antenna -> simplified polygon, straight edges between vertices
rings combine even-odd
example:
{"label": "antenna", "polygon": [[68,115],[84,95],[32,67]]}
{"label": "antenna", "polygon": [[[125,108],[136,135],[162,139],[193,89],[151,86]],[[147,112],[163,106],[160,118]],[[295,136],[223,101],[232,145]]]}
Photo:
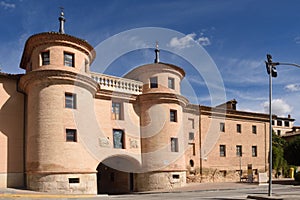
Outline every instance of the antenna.
{"label": "antenna", "polygon": [[64,22],[66,21],[64,15],[64,8],[62,7],[60,7],[61,12],[60,13],[60,17],[58,18],[60,23],[59,32],[59,33],[64,34],[65,33],[64,30]]}
{"label": "antenna", "polygon": [[156,45],[155,54],[156,57],[154,61],[155,63],[159,63],[160,62],[159,59],[159,52],[160,52],[159,48],[158,41],[156,41]]}

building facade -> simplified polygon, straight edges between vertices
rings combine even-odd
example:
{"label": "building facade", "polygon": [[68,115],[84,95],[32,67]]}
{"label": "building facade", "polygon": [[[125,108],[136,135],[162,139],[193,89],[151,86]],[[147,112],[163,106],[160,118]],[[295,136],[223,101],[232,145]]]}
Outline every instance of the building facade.
{"label": "building facade", "polygon": [[62,21],[61,27],[59,32],[50,32],[33,35],[26,41],[20,65],[26,72],[18,75],[0,73],[0,187],[25,187],[30,190],[58,193],[80,194],[119,193],[180,187],[189,182],[239,181],[251,169],[254,174],[267,171],[268,165],[269,134],[268,129],[269,119],[267,114],[246,112],[236,110],[236,101],[232,100],[216,107],[190,104],[187,98],[181,95],[180,84],[185,75],[184,70],[176,65],[159,62],[159,48],[155,49],[156,55],[155,62],[138,67],[123,77],[116,77],[89,71],[96,54],[92,46],[83,40],[64,33]]}

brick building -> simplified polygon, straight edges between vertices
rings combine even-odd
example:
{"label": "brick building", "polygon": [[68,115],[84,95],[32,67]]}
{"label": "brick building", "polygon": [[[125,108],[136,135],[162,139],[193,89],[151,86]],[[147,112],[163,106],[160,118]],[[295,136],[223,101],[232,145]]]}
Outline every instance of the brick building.
{"label": "brick building", "polygon": [[63,28],[63,14],[60,18],[61,24],[59,32],[40,33],[29,37],[25,45],[20,65],[26,72],[18,75],[0,73],[0,187],[25,187],[31,190],[58,193],[94,194],[101,193],[118,193],[180,187],[191,181],[207,182],[220,181],[238,181],[242,175],[247,174],[247,169],[252,168],[255,173],[268,171],[267,157],[269,146],[268,115],[235,110],[237,101],[233,100],[216,107],[190,104],[187,98],[181,95],[180,84],[185,75],[184,70],[178,66],[159,62],[159,51],[157,47],[155,62],[138,67],[122,78],[91,72],[89,67],[97,55],[92,46],[83,40],[64,33]]}

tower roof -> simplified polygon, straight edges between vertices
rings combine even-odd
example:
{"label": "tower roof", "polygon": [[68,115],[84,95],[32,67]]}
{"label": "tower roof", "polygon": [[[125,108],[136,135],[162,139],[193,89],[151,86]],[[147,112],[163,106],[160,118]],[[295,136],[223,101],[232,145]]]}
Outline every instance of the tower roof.
{"label": "tower roof", "polygon": [[25,69],[26,69],[26,65],[30,60],[30,55],[31,57],[33,51],[37,46],[49,44],[54,45],[64,46],[68,46],[74,48],[83,52],[87,55],[88,55],[92,63],[96,56],[96,53],[94,49],[89,43],[84,40],[78,38],[67,34],[63,34],[58,32],[43,32],[45,33],[41,33],[30,36],[27,40],[25,44],[24,50],[22,56],[20,64],[20,68]]}

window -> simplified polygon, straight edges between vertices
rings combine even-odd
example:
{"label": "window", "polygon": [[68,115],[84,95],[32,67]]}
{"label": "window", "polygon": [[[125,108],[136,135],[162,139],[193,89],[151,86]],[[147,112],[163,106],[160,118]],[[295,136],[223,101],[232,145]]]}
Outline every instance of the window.
{"label": "window", "polygon": [[77,142],[77,133],[76,129],[66,129],[66,141],[69,142]]}
{"label": "window", "polygon": [[194,132],[189,132],[189,140],[194,140]]}
{"label": "window", "polygon": [[170,78],[169,76],[168,81],[168,88],[173,89],[175,89],[175,83],[174,78]]}
{"label": "window", "polygon": [[158,88],[158,78],[156,77],[151,77],[150,80],[150,88]]}
{"label": "window", "polygon": [[191,150],[191,153],[194,157],[196,154],[196,152],[195,143],[189,143],[189,146]]}
{"label": "window", "polygon": [[272,125],[275,125],[275,121],[273,119],[272,121]]}
{"label": "window", "polygon": [[77,105],[76,104],[76,94],[70,93],[65,93],[65,107],[67,108],[76,109]]}
{"label": "window", "polygon": [[191,128],[194,129],[194,119],[190,118],[188,118],[190,125]]}
{"label": "window", "polygon": [[282,121],[281,120],[277,120],[277,126],[282,126]]}
{"label": "window", "polygon": [[112,102],[112,119],[115,120],[123,120],[122,104],[123,103]]}
{"label": "window", "polygon": [[170,110],[170,122],[177,122],[177,111],[175,110]]}
{"label": "window", "polygon": [[114,148],[120,149],[124,149],[124,132],[123,130],[113,129],[113,142]]}
{"label": "window", "polygon": [[257,157],[257,146],[252,146],[252,157]]}
{"label": "window", "polygon": [[280,136],[281,136],[281,130],[277,130],[277,135]]}
{"label": "window", "polygon": [[172,177],[174,179],[180,179],[180,175],[178,174],[173,174]]}
{"label": "window", "polygon": [[64,52],[64,64],[65,66],[74,67],[74,54],[70,53],[68,53]]}
{"label": "window", "polygon": [[191,159],[189,162],[191,167],[194,167],[194,161]]}
{"label": "window", "polygon": [[80,183],[80,179],[78,178],[69,178],[69,183]]}
{"label": "window", "polygon": [[41,53],[42,61],[42,65],[49,65],[50,63],[50,54],[48,50],[47,52],[43,52]]}
{"label": "window", "polygon": [[225,132],[225,123],[221,122],[220,125],[220,130],[221,132]]}
{"label": "window", "polygon": [[253,134],[257,134],[257,128],[254,124],[252,127],[252,132]]}
{"label": "window", "polygon": [[178,138],[171,138],[171,152],[178,152]]}
{"label": "window", "polygon": [[220,157],[226,157],[226,145],[220,145]]}
{"label": "window", "polygon": [[237,124],[237,132],[240,133],[241,133],[241,124]]}
{"label": "window", "polygon": [[289,121],[284,121],[284,125],[285,127],[289,127]]}
{"label": "window", "polygon": [[236,148],[236,154],[238,157],[242,157],[242,146],[241,145],[237,145]]}

